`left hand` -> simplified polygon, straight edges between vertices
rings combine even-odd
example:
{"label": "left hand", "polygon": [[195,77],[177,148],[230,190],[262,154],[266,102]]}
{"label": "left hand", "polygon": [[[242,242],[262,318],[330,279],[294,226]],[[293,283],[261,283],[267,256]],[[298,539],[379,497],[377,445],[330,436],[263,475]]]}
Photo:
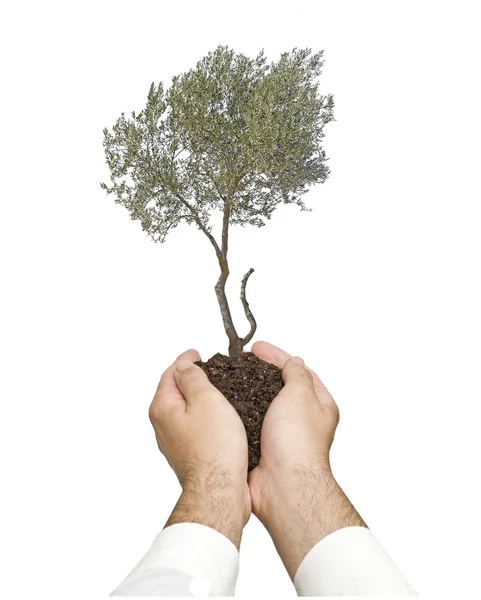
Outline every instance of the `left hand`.
{"label": "left hand", "polygon": [[183,495],[188,493],[190,502],[195,504],[199,495],[199,510],[206,508],[210,497],[215,500],[217,509],[222,506],[238,515],[243,527],[249,518],[251,510],[250,494],[247,482],[248,452],[246,431],[240,418],[233,407],[219,390],[211,384],[205,372],[192,362],[200,360],[200,355],[196,350],[190,349],[178,356],[176,360],[162,375],[156,392],[149,409],[149,418],[154,428],[159,448],[176,474],[183,489]]}

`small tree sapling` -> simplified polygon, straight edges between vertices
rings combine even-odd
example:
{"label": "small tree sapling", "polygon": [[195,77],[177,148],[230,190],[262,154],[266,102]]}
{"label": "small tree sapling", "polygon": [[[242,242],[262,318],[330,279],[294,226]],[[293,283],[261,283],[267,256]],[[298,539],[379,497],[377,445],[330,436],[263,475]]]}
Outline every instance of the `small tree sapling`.
{"label": "small tree sapling", "polygon": [[[101,182],[102,189],[115,196],[115,202],[127,207],[132,220],[138,220],[153,241],[163,243],[169,232],[183,221],[195,225],[206,236],[213,248],[221,270],[215,288],[225,331],[229,341],[229,359],[234,362],[244,355],[243,348],[254,336],[257,324],[246,297],[246,284],[254,269],[248,269],[241,282],[241,299],[250,330],[241,337],[234,325],[224,287],[229,276],[228,247],[230,225],[263,227],[279,203],[298,205],[303,212],[309,210],[301,199],[310,185],[324,182],[329,174],[326,155],[321,146],[324,126],[333,119],[334,102],[332,95],[318,96],[318,83],[314,81],[321,73],[323,50],[311,55],[311,49],[296,49],[282,54],[278,62],[267,67],[263,49],[254,60],[220,45],[186,73],[172,78],[172,86],[164,93],[164,85],[151,83],[145,108],[127,120],[123,111],[110,132],[105,127],[103,144],[112,186]],[[209,221],[210,211],[222,210],[222,230],[219,242],[214,236]],[[257,435],[268,404],[278,392],[265,384],[266,409],[258,409]],[[215,375],[225,362],[212,366],[209,377],[234,405],[234,400]],[[278,368],[274,367],[277,384],[283,385]],[[262,380],[266,382],[267,373],[264,362]],[[256,394],[259,401],[259,380],[257,380]],[[251,387],[245,396],[253,395]]]}

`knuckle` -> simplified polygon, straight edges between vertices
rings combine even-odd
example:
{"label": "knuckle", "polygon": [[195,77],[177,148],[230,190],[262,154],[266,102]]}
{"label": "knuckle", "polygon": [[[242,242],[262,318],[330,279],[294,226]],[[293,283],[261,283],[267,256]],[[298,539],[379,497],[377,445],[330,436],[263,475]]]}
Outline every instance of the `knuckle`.
{"label": "knuckle", "polygon": [[335,428],[339,424],[340,416],[340,412],[338,407],[336,403],[332,405],[323,405],[323,409],[326,415],[330,417]]}
{"label": "knuckle", "polygon": [[148,411],[149,420],[153,423],[159,423],[163,418],[163,413],[161,403],[158,402],[154,400],[151,404]]}
{"label": "knuckle", "polygon": [[196,366],[189,366],[186,368],[184,368],[177,373],[183,378],[190,377],[191,377],[193,373],[194,373],[198,370],[194,367]]}
{"label": "knuckle", "polygon": [[189,367],[179,372],[180,373],[180,377],[183,383],[187,385],[191,385],[195,383],[199,378],[198,377],[198,372],[196,368],[194,367]]}
{"label": "knuckle", "polygon": [[313,382],[313,377],[312,375],[305,367],[301,366],[297,366],[295,367],[296,371],[296,377],[299,381],[301,383],[304,385],[311,385]]}
{"label": "knuckle", "polygon": [[152,408],[153,407],[149,408],[148,415],[150,422],[153,424],[157,422],[158,422],[158,415],[157,411],[152,409]]}

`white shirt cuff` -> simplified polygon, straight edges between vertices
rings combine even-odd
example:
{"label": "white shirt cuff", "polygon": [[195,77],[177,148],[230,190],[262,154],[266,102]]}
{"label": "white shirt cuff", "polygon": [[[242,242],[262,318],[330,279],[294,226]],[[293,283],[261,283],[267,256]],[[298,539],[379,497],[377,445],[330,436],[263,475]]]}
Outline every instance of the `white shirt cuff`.
{"label": "white shirt cuff", "polygon": [[239,569],[239,553],[236,547],[227,537],[210,527],[196,523],[179,523],[166,528],[159,533],[148,551],[127,577],[109,596],[195,595],[197,587],[203,596],[234,596]]}
{"label": "white shirt cuff", "polygon": [[299,567],[294,578],[294,585],[299,596],[334,596],[338,595],[353,596],[397,595],[416,596],[417,594],[407,581],[370,530],[364,527],[353,526],[340,529],[328,535],[315,545],[304,558]]}

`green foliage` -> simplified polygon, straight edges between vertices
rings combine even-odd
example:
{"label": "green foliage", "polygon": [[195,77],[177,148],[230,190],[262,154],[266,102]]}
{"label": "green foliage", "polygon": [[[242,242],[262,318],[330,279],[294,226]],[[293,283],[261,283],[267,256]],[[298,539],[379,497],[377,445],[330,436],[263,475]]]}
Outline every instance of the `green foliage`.
{"label": "green foliage", "polygon": [[321,72],[323,51],[314,54],[308,49],[283,53],[279,61],[267,67],[263,49],[253,61],[222,46],[218,46],[189,71],[173,78],[171,87],[164,93],[163,85],[151,83],[146,106],[138,115],[132,111],[130,120],[122,113],[110,132],[105,127],[103,144],[113,186],[100,183],[101,187],[128,209],[132,219],[138,219],[153,240],[163,242],[168,232],[182,220],[200,223],[209,232],[209,212],[230,203],[230,224],[263,226],[279,203],[294,203],[307,210],[301,198],[309,185],[325,182],[329,174],[325,153],[321,147],[324,125],[333,120],[333,95],[317,96],[318,84],[314,80]]}

